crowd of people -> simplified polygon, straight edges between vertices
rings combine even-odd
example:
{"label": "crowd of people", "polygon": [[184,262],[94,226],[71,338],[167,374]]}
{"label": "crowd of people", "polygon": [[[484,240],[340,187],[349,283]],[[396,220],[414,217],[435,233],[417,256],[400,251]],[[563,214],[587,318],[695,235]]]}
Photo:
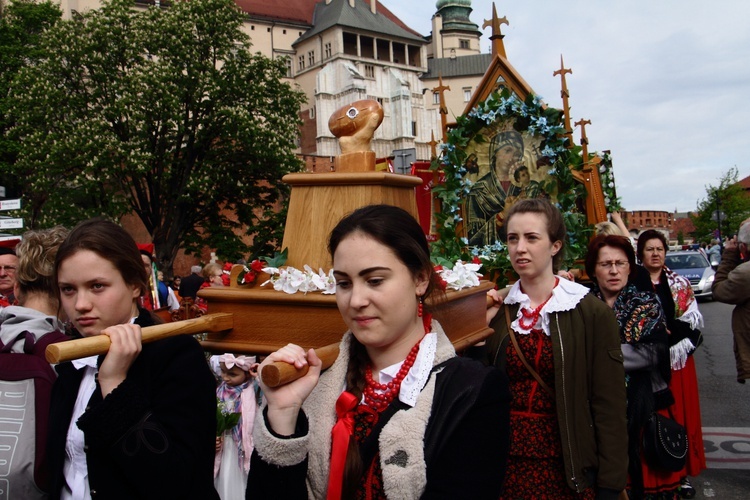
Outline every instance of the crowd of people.
{"label": "crowd of people", "polygon": [[[29,353],[18,340],[53,342],[107,335],[111,344],[107,354],[59,363],[49,401],[48,426],[36,432],[43,445],[32,468],[11,469],[6,486],[11,498],[250,498],[440,498],[671,499],[696,495],[689,479],[705,470],[694,350],[700,347],[702,319],[689,283],[664,265],[668,244],[662,233],[647,230],[635,241],[623,232],[621,221],[598,226],[584,264],[590,287],[575,281],[582,275],[561,270],[567,231],[559,210],[546,199],[524,198],[513,204],[503,217],[509,260],[519,279],[508,289],[490,292],[495,304],[487,310],[487,323],[493,332],[486,342],[458,354],[430,309],[440,304],[443,294],[422,228],[406,210],[386,205],[368,205],[345,216],[332,230],[328,244],[337,285],[336,304],[346,327],[333,365],[325,371],[315,351],[290,344],[262,359],[225,353],[208,358],[196,338],[184,335],[143,344],[141,328],[160,322],[151,310],[184,299],[198,300],[201,287],[225,285],[225,272],[219,264],[193,267],[190,274],[162,287],[151,249],[140,247],[119,225],[100,219],[84,221],[71,230],[28,231],[15,249],[0,248],[0,342],[15,354]],[[750,342],[747,338],[750,224],[743,224],[737,239],[727,242],[714,286],[715,298],[737,304],[733,320],[739,382],[750,376]],[[688,437],[680,469],[669,469],[644,450],[644,437],[656,415],[676,422]],[[307,369],[305,375],[285,385],[270,388],[258,375],[266,365],[281,362]]]}

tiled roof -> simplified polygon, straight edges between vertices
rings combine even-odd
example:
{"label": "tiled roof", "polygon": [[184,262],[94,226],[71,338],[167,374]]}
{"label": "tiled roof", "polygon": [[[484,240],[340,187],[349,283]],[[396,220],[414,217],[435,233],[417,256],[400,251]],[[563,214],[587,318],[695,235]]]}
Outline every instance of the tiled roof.
{"label": "tiled roof", "polygon": [[425,79],[437,78],[441,75],[443,78],[482,75],[487,71],[492,59],[492,54],[487,53],[450,58],[436,58],[428,59],[428,70],[421,78]]}
{"label": "tiled roof", "polygon": [[[266,19],[300,23],[312,26],[324,21],[329,14],[324,15],[324,19],[314,19],[316,6],[331,8],[337,8],[342,12],[354,10],[357,14],[342,19],[343,23],[354,23],[353,27],[376,31],[388,28],[384,33],[391,34],[406,38],[417,38],[423,41],[423,36],[407,26],[391,12],[378,1],[376,5],[377,16],[372,15],[370,11],[370,0],[356,0],[357,4],[355,9],[350,8],[347,0],[331,0],[330,4],[326,5],[324,0],[235,0],[235,2],[243,11],[249,15]],[[358,26],[363,23],[367,26]]]}
{"label": "tiled roof", "polygon": [[390,12],[386,16],[386,9],[378,3],[376,7],[376,14],[371,13],[369,0],[358,0],[354,8],[350,6],[348,0],[332,0],[330,4],[321,1],[316,5],[313,17],[313,28],[302,35],[297,42],[310,38],[334,26],[338,26],[371,32],[377,34],[396,37],[409,40],[424,42],[424,37],[407,28],[401,23],[394,22],[395,17]]}
{"label": "tiled roof", "polygon": [[750,176],[748,176],[738,181],[738,184],[744,188],[746,190],[750,190]]}

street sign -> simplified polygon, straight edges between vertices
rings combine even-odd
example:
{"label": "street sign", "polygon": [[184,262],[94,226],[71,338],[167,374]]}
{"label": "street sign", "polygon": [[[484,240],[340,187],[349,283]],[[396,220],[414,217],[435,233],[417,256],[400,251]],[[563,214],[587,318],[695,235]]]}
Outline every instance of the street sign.
{"label": "street sign", "polygon": [[0,210],[13,210],[21,208],[21,199],[12,199],[10,200],[0,200]]}
{"label": "street sign", "polygon": [[16,229],[23,228],[23,218],[0,218],[0,229]]}

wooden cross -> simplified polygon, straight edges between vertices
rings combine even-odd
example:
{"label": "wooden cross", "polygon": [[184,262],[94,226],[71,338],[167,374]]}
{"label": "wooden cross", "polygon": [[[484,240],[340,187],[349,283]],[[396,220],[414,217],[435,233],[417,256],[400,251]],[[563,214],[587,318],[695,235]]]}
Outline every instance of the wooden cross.
{"label": "wooden cross", "polygon": [[431,155],[431,159],[433,159],[437,157],[437,151],[436,147],[438,143],[435,139],[434,135],[434,131],[431,131],[431,139],[432,140],[427,143],[430,147]]}
{"label": "wooden cross", "polygon": [[572,74],[572,69],[568,69],[564,67],[563,57],[561,54],[561,62],[560,69],[553,72],[553,76],[561,76],[561,95],[563,102],[563,106],[565,134],[564,134],[568,139],[568,143],[567,147],[570,149],[573,145],[573,133],[570,121],[569,92],[567,86],[565,74]]}
{"label": "wooden cross", "polygon": [[591,124],[590,120],[581,119],[574,124],[581,127],[581,144],[583,149],[584,169],[588,163],[588,151],[587,149],[588,141],[585,130],[585,126]]}
{"label": "wooden cross", "polygon": [[447,142],[447,121],[448,109],[445,102],[445,97],[444,93],[446,90],[451,91],[450,87],[443,85],[442,77],[443,76],[439,75],[439,85],[431,90],[434,92],[438,92],[439,94],[440,107],[439,110],[441,118],[442,136],[443,142]]}
{"label": "wooden cross", "polygon": [[507,58],[503,42],[504,35],[501,32],[500,28],[502,24],[509,25],[509,23],[506,17],[498,18],[495,5],[493,1],[493,12],[491,20],[485,20],[482,26],[482,30],[488,27],[492,27],[492,32],[490,39],[492,42],[492,56],[500,55],[504,58]]}
{"label": "wooden cross", "polygon": [[605,220],[607,215],[604,203],[604,196],[598,171],[595,167],[599,163],[598,158],[593,162],[589,160],[588,149],[588,139],[586,135],[585,126],[591,124],[590,120],[581,119],[574,124],[581,127],[581,138],[583,165],[582,170],[571,170],[573,177],[584,185],[587,195],[585,203],[588,222],[592,224]]}

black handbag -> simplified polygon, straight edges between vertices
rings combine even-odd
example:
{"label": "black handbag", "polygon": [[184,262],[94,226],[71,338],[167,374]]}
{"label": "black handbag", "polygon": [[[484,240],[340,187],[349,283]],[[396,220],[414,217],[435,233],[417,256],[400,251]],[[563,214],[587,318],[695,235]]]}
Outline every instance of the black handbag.
{"label": "black handbag", "polygon": [[648,465],[654,468],[674,472],[678,472],[685,467],[688,448],[686,428],[673,419],[654,412],[649,418],[643,429],[643,450]]}

